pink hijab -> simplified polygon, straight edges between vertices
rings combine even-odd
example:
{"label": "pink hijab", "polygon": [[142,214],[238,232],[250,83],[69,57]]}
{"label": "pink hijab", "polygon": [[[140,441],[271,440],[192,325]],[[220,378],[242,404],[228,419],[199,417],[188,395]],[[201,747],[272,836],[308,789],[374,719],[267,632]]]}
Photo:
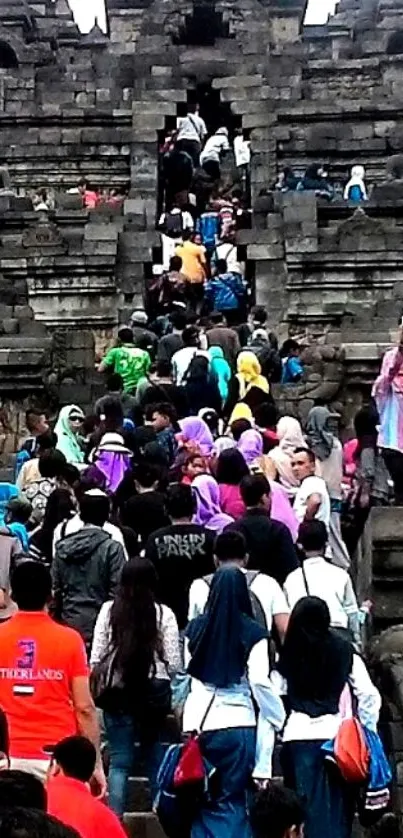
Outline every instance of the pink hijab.
{"label": "pink hijab", "polygon": [[294,496],[299,485],[299,483],[292,472],[291,459],[296,448],[303,447],[308,447],[305,441],[299,421],[293,417],[286,416],[281,418],[277,425],[277,434],[279,439],[279,443],[268,455],[276,467],[279,481],[290,497]]}
{"label": "pink hijab", "polygon": [[272,502],[270,515],[271,519],[281,522],[289,529],[294,543],[296,543],[299,529],[299,523],[290,502],[285,489],[280,484],[275,481],[270,480]]}

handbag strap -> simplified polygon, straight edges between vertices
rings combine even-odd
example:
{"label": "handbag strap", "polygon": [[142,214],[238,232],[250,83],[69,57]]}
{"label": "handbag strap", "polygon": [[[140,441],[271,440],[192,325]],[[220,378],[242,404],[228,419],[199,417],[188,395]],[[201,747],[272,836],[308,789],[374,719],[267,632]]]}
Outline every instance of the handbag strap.
{"label": "handbag strap", "polygon": [[217,690],[215,690],[213,695],[208,705],[201,722],[200,726],[199,733],[202,733],[208,716],[213,705],[215,698],[216,698]]}
{"label": "handbag strap", "polygon": [[304,561],[302,561],[302,563],[301,567],[304,583],[306,590],[307,595],[308,597],[310,596],[310,592],[308,582],[305,568],[304,563]]}
{"label": "handbag strap", "polygon": [[202,141],[201,130],[196,121],[191,114],[188,114],[188,117],[196,132],[199,138],[199,142],[201,142]]}

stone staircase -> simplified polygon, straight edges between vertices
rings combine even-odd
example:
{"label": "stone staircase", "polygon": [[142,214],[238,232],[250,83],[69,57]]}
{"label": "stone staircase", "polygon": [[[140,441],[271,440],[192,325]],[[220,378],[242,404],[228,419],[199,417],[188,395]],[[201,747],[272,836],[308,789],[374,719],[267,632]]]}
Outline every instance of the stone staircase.
{"label": "stone staircase", "polygon": [[[125,827],[132,838],[164,838],[164,833],[156,816],[152,811],[152,798],[149,783],[140,755],[135,761],[137,766],[137,775],[131,777],[129,781],[127,808],[124,818]],[[167,746],[177,741],[180,735],[176,721],[172,715],[167,720],[163,734],[163,741]]]}
{"label": "stone staircase", "polygon": [[[132,776],[129,781],[127,808],[124,818],[124,824],[131,838],[165,838],[165,834],[160,825],[157,817],[152,811],[152,801],[148,778],[141,773],[144,767],[139,760],[138,767],[138,776]],[[164,733],[164,739],[167,745],[178,741],[179,731],[174,717],[169,716]],[[273,776],[277,781],[281,780],[280,752],[281,748],[280,744],[275,747],[273,758]]]}
{"label": "stone staircase", "polygon": [[125,815],[124,819],[124,823],[129,835],[133,838],[164,838],[164,833],[155,814],[152,811],[152,803],[148,780],[146,777],[132,777],[129,784],[128,811]]}

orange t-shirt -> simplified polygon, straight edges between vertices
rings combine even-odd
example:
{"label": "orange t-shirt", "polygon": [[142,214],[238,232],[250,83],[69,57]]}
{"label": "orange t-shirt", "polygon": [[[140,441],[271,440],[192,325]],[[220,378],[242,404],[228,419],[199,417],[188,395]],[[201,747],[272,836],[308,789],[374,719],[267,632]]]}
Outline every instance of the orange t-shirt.
{"label": "orange t-shirt", "polygon": [[185,241],[182,245],[178,245],[175,250],[175,255],[182,257],[182,266],[181,271],[191,283],[202,283],[206,278],[206,250],[204,246],[198,245],[190,241]]}
{"label": "orange t-shirt", "polygon": [[43,747],[54,745],[64,738],[77,733],[77,724],[71,697],[71,684],[73,678],[88,675],[88,667],[84,644],[79,634],[74,630],[57,624],[45,612],[19,612],[0,627],[0,705],[7,717],[10,736],[10,756],[16,758],[47,759]]}

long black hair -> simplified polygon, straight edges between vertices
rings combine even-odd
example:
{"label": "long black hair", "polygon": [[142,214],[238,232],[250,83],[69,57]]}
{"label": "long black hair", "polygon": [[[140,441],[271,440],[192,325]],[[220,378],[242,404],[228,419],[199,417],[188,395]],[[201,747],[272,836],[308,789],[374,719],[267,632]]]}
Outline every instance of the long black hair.
{"label": "long black hair", "polygon": [[163,660],[161,639],[158,627],[156,601],[157,575],[153,564],[145,559],[133,558],[123,567],[119,589],[112,605],[110,619],[112,648],[117,650],[115,662],[122,675],[124,683],[129,687],[136,686],[136,691],[141,692],[141,688],[155,672],[155,654]]}
{"label": "long black hair", "polygon": [[292,611],[280,659],[279,670],[288,681],[298,698],[307,698],[320,701],[326,698],[330,692],[339,688],[341,693],[352,665],[352,645],[332,631],[330,625],[330,613],[326,602],[320,598],[308,596],[298,601]]}
{"label": "long black hair", "polygon": [[377,445],[378,431],[377,427],[380,422],[379,415],[374,402],[365,407],[361,408],[356,415],[354,419],[354,424],[356,436],[358,443],[354,456],[355,460],[358,460],[364,448],[369,448],[376,449]]}
{"label": "long black hair", "polygon": [[217,460],[216,479],[219,484],[239,485],[242,479],[250,473],[244,458],[239,450],[235,448],[233,448],[222,451]]}
{"label": "long black hair", "polygon": [[42,526],[32,534],[31,539],[32,544],[49,565],[51,564],[53,553],[53,538],[56,527],[63,522],[69,520],[74,514],[75,510],[75,506],[72,494],[67,488],[56,488],[50,495],[47,501]]}

